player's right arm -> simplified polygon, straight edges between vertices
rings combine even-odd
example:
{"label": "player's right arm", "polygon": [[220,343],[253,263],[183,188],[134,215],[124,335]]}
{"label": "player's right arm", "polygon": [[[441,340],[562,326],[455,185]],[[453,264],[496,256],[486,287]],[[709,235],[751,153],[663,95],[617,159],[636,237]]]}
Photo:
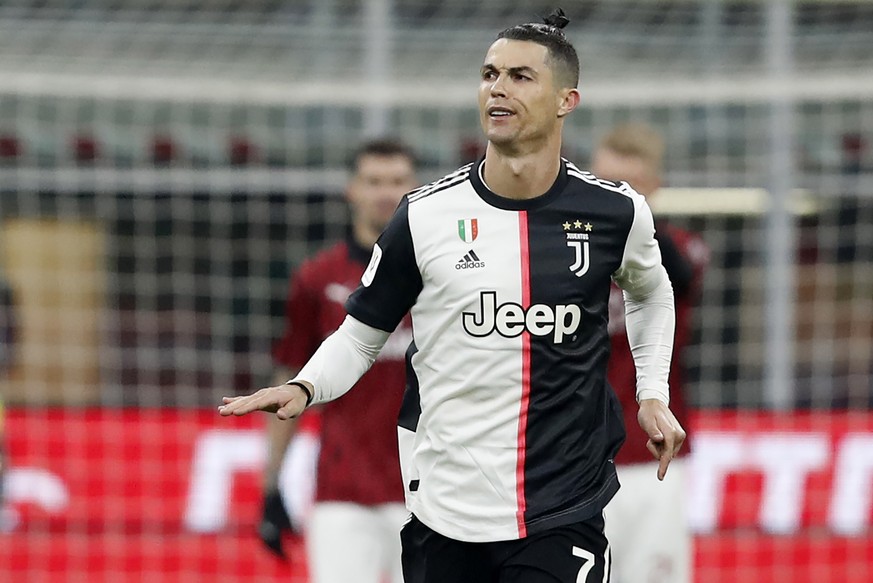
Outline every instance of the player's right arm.
{"label": "player's right arm", "polygon": [[311,402],[326,402],[339,397],[350,389],[371,366],[390,333],[364,324],[348,315],[340,327],[326,339],[296,377],[282,385],[265,388],[246,396],[224,397],[219,412],[222,416],[243,415],[257,410],[275,413],[278,418],[284,420],[298,417]]}
{"label": "player's right arm", "polygon": [[345,304],[348,314],[338,329],[326,338],[298,374],[284,385],[269,387],[246,396],[224,397],[218,412],[224,416],[245,414],[257,410],[273,412],[282,420],[299,416],[309,404],[326,402],[338,398],[352,387],[371,366],[386,340],[415,302],[422,286],[421,276],[415,259],[408,219],[408,199],[404,199],[374,247],[370,262],[365,271],[360,285]]}

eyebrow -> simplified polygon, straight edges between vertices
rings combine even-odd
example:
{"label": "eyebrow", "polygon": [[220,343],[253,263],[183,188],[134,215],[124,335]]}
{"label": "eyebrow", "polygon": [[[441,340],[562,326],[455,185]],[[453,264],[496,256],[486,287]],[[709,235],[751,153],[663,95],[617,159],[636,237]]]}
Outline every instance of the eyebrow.
{"label": "eyebrow", "polygon": [[[509,67],[507,70],[510,75],[519,74],[525,74],[533,76],[537,76],[537,71],[531,67],[527,66],[520,66],[518,67]],[[487,64],[483,65],[480,72],[483,73],[491,71],[498,71],[497,67],[489,63],[485,63]]]}

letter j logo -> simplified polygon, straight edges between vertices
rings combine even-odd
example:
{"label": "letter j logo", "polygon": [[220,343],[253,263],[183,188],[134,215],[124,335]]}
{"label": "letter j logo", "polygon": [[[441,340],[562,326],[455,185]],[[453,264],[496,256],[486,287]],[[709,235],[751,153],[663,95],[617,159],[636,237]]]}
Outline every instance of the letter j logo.
{"label": "letter j logo", "polygon": [[458,234],[461,240],[467,243],[472,243],[478,237],[478,220],[474,218],[472,219],[464,219],[458,220]]}

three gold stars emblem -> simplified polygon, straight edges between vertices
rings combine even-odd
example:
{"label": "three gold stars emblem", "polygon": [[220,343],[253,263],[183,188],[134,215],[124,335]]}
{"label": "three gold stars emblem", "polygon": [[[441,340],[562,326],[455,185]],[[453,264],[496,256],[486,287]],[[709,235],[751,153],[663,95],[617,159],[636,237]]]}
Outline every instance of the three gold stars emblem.
{"label": "three gold stars emblem", "polygon": [[571,223],[572,222],[567,221],[562,224],[564,230],[568,231],[572,228],[578,229],[582,229],[584,227],[585,232],[591,232],[593,229],[593,225],[589,222],[583,223],[578,219]]}

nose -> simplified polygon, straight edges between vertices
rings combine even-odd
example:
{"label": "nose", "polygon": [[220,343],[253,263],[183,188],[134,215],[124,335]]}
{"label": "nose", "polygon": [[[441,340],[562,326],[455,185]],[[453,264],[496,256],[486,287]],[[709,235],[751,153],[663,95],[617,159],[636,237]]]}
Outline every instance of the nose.
{"label": "nose", "polygon": [[499,75],[493,82],[491,85],[490,92],[492,96],[499,97],[506,97],[505,82],[504,75]]}

